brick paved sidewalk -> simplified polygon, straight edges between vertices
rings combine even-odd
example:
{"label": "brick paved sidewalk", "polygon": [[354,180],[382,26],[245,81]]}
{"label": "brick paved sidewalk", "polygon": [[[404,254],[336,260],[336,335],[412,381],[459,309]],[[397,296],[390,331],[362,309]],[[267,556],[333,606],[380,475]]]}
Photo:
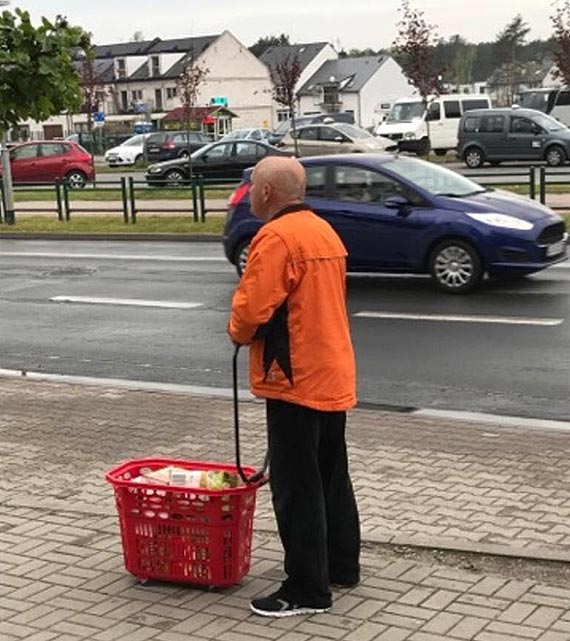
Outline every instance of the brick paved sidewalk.
{"label": "brick paved sidewalk", "polygon": [[[337,639],[349,641],[440,641],[444,640],[509,641],[515,639],[570,640],[570,589],[497,575],[396,558],[385,551],[366,547],[362,585],[337,594],[332,614],[273,621],[249,615],[247,600],[272,588],[280,578],[281,556],[266,489],[260,490],[253,568],[242,584],[228,590],[210,592],[166,584],[139,585],[123,569],[112,492],[102,479],[104,472],[121,460],[157,454],[204,460],[233,460],[231,404],[225,400],[184,395],[0,379],[0,450],[3,465],[0,482],[0,640],[75,641],[81,638],[96,641],[179,641],[191,639],[306,641]],[[350,414],[349,451],[366,540],[417,543],[461,549],[485,548],[539,556],[566,558],[570,547],[570,451],[570,434],[449,422],[361,409]],[[265,448],[263,406],[254,402],[242,404],[244,461],[260,462]]]}

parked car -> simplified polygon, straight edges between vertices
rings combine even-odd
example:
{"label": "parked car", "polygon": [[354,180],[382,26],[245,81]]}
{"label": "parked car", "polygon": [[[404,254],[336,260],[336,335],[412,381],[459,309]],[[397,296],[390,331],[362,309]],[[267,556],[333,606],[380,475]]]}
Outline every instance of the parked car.
{"label": "parked car", "polygon": [[352,112],[338,112],[336,113],[316,114],[304,116],[296,116],[293,120],[289,119],[280,123],[271,134],[268,140],[269,144],[277,145],[291,130],[294,121],[295,128],[303,127],[312,124],[340,122],[344,122],[348,124],[355,124],[354,116]]}
{"label": "parked car", "polygon": [[559,166],[565,164],[570,157],[570,129],[550,116],[535,110],[515,108],[470,111],[461,118],[459,129],[459,154],[469,168],[481,167],[485,162],[495,165],[508,160],[525,160],[544,161],[551,166]]}
{"label": "parked car", "polygon": [[[566,259],[568,236],[561,218],[544,206],[507,192],[489,190],[442,166],[415,158],[388,154],[347,155],[301,159],[307,174],[306,200],[316,213],[329,222],[339,234],[348,251],[348,270],[355,272],[386,272],[429,273],[437,286],[447,293],[458,294],[468,292],[477,286],[485,274],[496,278],[530,274]],[[262,223],[250,211],[249,193],[251,170],[246,170],[240,185],[231,196],[223,241],[226,256],[240,274],[245,267],[250,243]]]}
{"label": "parked car", "polygon": [[[191,157],[193,175],[201,175],[209,179],[232,180],[238,180],[245,168],[251,167],[264,157],[272,155],[290,156],[291,154],[276,148],[266,143],[255,141],[244,140],[240,141],[222,141],[208,145],[193,153]],[[145,176],[147,183],[152,186],[174,186],[182,184],[190,178],[188,159],[177,159],[148,166]]]}
{"label": "parked car", "polygon": [[[325,154],[381,152],[390,149],[394,149],[398,146],[391,140],[374,136],[365,130],[347,123],[331,123],[327,124],[318,124],[301,127],[287,134],[279,144],[279,147],[294,154],[297,150],[300,157]],[[294,136],[297,140],[297,147],[295,143]]]}
{"label": "parked car", "polygon": [[267,141],[272,132],[268,129],[264,128],[252,128],[248,129],[239,129],[231,132],[222,137],[221,140],[225,141],[234,140],[248,140]]}
{"label": "parked car", "polygon": [[125,166],[134,165],[142,161],[144,157],[144,143],[149,134],[138,134],[131,137],[119,145],[110,149],[105,152],[105,160],[108,165],[112,167],[117,166]]}
{"label": "parked car", "polygon": [[192,153],[196,151],[210,142],[209,138],[201,132],[191,131],[161,131],[149,135],[145,141],[144,146],[144,158],[150,161],[157,161],[168,160],[176,158],[183,158],[189,156],[188,149]]}
{"label": "parked car", "polygon": [[71,188],[83,188],[88,181],[94,180],[95,174],[92,156],[78,144],[66,141],[41,141],[24,143],[11,148],[10,155],[12,178],[15,183],[26,182],[53,182],[57,180],[66,180]]}
{"label": "parked car", "polygon": [[399,150],[424,155],[432,148],[436,155],[443,156],[450,150],[456,150],[458,142],[458,125],[462,115],[475,109],[491,109],[491,102],[490,97],[482,94],[449,94],[430,97],[427,103],[416,97],[409,97],[398,99],[392,107],[386,119],[378,125],[375,134],[389,138],[397,142]]}

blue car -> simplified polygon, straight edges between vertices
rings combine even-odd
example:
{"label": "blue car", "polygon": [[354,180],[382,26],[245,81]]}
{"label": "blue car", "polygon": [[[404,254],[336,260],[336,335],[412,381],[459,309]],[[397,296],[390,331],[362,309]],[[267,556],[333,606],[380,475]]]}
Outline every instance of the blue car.
{"label": "blue car", "polygon": [[[330,223],[342,239],[348,252],[348,270],[355,272],[429,273],[438,287],[447,293],[465,293],[477,286],[485,275],[493,278],[512,277],[533,273],[566,259],[568,238],[563,220],[545,206],[505,191],[486,189],[457,173],[438,165],[415,158],[388,154],[349,154],[333,156],[302,158],[307,175],[307,202],[315,212]],[[240,275],[245,267],[250,243],[262,223],[251,214],[248,197],[252,169],[244,171],[242,182],[231,197],[223,241],[226,255]]]}

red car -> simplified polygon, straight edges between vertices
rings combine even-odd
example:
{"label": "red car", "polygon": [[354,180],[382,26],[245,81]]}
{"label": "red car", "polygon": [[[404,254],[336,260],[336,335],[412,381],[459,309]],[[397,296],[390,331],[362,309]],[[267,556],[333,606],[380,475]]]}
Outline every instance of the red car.
{"label": "red car", "polygon": [[10,149],[12,176],[14,183],[29,182],[45,183],[53,182],[57,179],[66,180],[71,188],[83,188],[87,181],[94,180],[95,174],[92,156],[77,143],[66,141],[39,141],[20,144]]}

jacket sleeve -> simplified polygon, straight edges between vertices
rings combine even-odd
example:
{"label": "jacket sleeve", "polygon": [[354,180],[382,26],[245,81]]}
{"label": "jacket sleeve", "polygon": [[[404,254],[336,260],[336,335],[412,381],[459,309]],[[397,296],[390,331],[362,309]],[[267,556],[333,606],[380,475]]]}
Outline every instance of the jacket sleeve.
{"label": "jacket sleeve", "polygon": [[286,245],[279,235],[268,229],[262,229],[253,240],[247,262],[247,266],[233,297],[228,332],[234,342],[240,344],[250,344],[259,326],[269,321],[276,309],[282,305],[295,283],[295,270]]}

